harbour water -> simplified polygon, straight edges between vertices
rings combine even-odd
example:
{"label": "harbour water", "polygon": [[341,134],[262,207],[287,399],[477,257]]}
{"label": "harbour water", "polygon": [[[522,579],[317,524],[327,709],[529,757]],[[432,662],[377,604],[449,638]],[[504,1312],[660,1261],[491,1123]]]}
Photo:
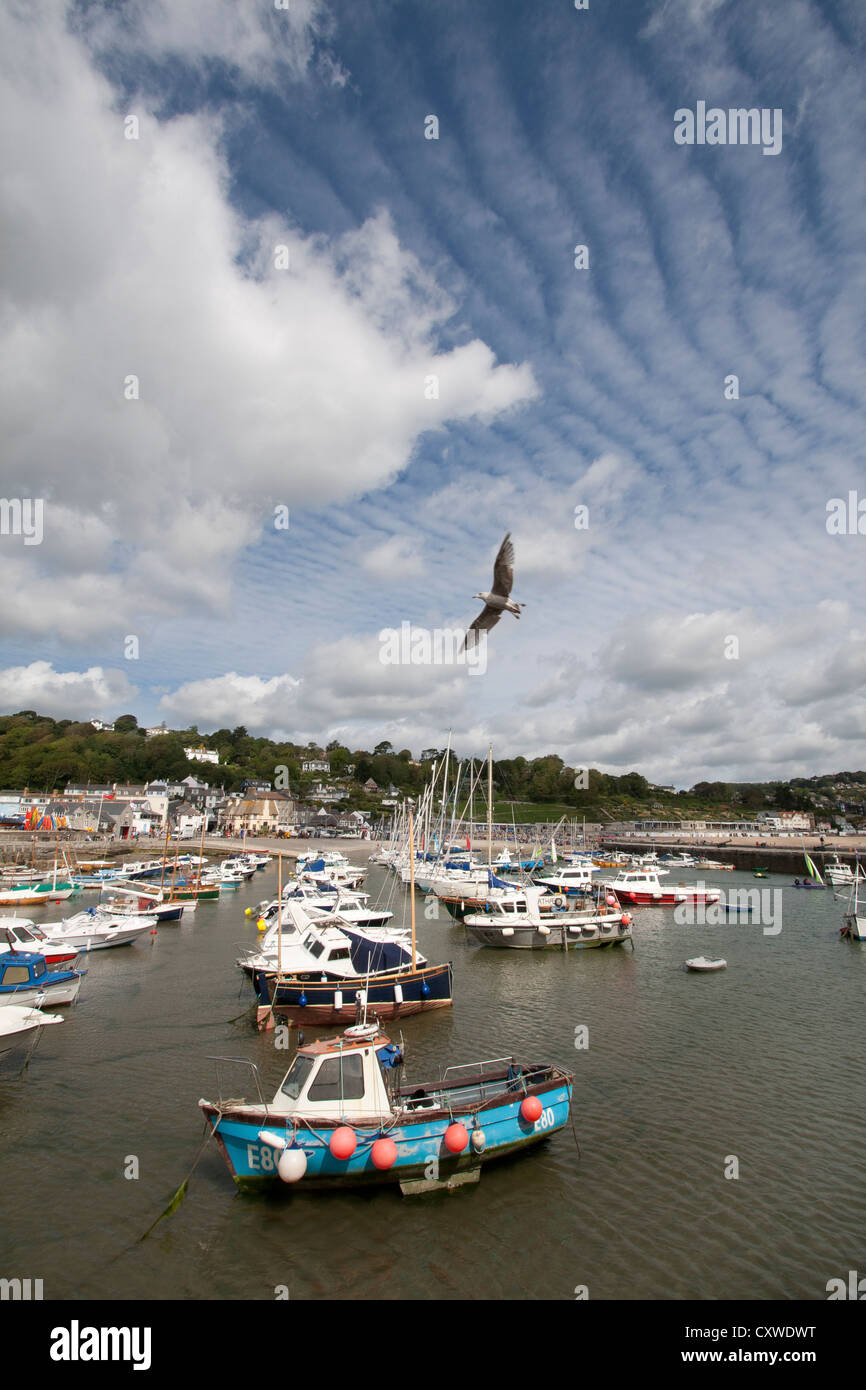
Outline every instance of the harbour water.
{"label": "harbour water", "polygon": [[[252,993],[233,961],[258,935],[244,909],[276,889],[274,865],[248,884],[136,945],[92,954],[80,1001],[62,1026],[45,1030],[25,1077],[14,1081],[15,1057],[0,1070],[0,1182],[3,1194],[2,1274],[43,1279],[45,1299],[269,1299],[280,1285],[295,1299],[572,1299],[585,1287],[590,1299],[825,1299],[827,1280],[865,1267],[866,1195],[861,1181],[866,1113],[866,1061],[859,1032],[866,981],[864,946],[837,939],[844,908],[829,892],[802,892],[781,874],[760,886],[783,889],[782,931],[768,936],[756,925],[678,926],[671,911],[638,909],[634,915],[635,949],[530,952],[478,948],[446,913],[427,921],[418,895],[418,943],[430,961],[453,960],[455,1007],[403,1021],[408,1079],[425,1080],[449,1064],[514,1053],[519,1061],[557,1061],[575,1072],[574,1136],[569,1128],[523,1157],[484,1169],[480,1183],[453,1193],[403,1199],[396,1189],[331,1194],[284,1188],[272,1193],[239,1193],[211,1142],[198,1163],[183,1205],[140,1241],[192,1165],[204,1130],[196,1100],[215,1095],[214,1054],[256,1061],[269,1098],[292,1056],[255,1029]],[[401,913],[408,894],[383,868],[371,867],[365,888]],[[683,970],[686,957],[724,955],[729,969],[702,977]],[[756,887],[749,874],[704,875],[721,888]],[[57,907],[34,912],[34,919],[59,917]]]}

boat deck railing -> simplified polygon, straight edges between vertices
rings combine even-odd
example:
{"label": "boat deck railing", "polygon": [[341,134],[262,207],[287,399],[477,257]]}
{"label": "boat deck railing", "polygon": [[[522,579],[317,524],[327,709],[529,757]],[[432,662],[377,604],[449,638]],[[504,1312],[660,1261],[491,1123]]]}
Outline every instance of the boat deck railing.
{"label": "boat deck railing", "polygon": [[251,1074],[256,1090],[259,1104],[267,1108],[261,1088],[259,1071],[256,1064],[248,1059],[242,1059],[218,1056],[209,1056],[208,1060],[216,1062],[218,1094],[220,1106],[230,1103],[242,1105],[247,1103],[245,1098],[223,1096],[223,1066],[246,1067]]}
{"label": "boat deck railing", "polygon": [[[555,1077],[559,1069],[551,1065],[543,1065],[525,1069],[515,1066],[511,1056],[478,1063],[464,1064],[448,1068],[439,1081],[430,1084],[413,1087],[407,1095],[404,1091],[400,1098],[405,1109],[415,1112],[436,1108],[452,1111],[478,1108],[502,1097],[508,1091],[524,1095],[529,1088],[542,1080]],[[448,1072],[475,1071],[476,1076],[464,1081],[456,1078],[447,1081]],[[486,1066],[495,1066],[499,1069],[487,1077],[476,1074]]]}

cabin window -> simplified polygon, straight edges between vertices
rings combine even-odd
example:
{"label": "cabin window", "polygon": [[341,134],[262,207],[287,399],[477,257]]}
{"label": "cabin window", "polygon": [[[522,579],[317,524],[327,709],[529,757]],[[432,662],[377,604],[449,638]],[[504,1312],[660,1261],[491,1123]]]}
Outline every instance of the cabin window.
{"label": "cabin window", "polygon": [[34,978],[38,978],[46,973],[46,964],[44,959],[34,962],[33,973]]}
{"label": "cabin window", "polygon": [[296,1100],[307,1080],[314,1063],[314,1058],[299,1053],[295,1059],[284,1080],[281,1087],[281,1092],[291,1099]]}
{"label": "cabin window", "polygon": [[311,1085],[307,1098],[311,1101],[350,1100],[364,1098],[363,1061],[360,1052],[343,1057],[330,1058],[323,1061],[315,1079]]}
{"label": "cabin window", "polygon": [[3,978],[3,984],[6,986],[11,986],[29,982],[30,976],[27,967],[21,966],[12,966],[6,968]]}
{"label": "cabin window", "polygon": [[317,959],[324,952],[324,944],[320,941],[315,941],[309,948],[312,955]]}
{"label": "cabin window", "polygon": [[341,960],[351,960],[351,954],[348,948],[338,948],[330,952],[329,959],[330,961]]}

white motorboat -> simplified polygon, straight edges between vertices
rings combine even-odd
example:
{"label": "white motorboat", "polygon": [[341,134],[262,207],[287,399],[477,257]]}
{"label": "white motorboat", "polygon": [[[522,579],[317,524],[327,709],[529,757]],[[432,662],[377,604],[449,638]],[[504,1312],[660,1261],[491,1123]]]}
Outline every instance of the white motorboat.
{"label": "white motorboat", "polygon": [[858,862],[844,923],[840,933],[842,937],[854,940],[866,940],[866,916],[859,906],[859,884],[862,880],[859,862]]}
{"label": "white motorboat", "polygon": [[727,962],[723,959],[711,959],[704,957],[699,957],[686,961],[686,965],[689,970],[696,972],[710,972],[722,970],[727,968]]}
{"label": "white motorboat", "polygon": [[835,886],[848,886],[853,884],[855,876],[850,865],[840,860],[838,854],[834,854],[832,858],[824,866],[824,878]]}
{"label": "white motorboat", "polygon": [[511,899],[501,898],[489,902],[487,911],[468,915],[463,919],[464,925],[474,939],[485,945],[515,949],[565,948],[584,948],[615,944],[632,939],[631,916],[618,906],[604,910],[594,905],[581,909],[550,913],[541,911],[542,890],[528,887],[515,893]]}
{"label": "white motorboat", "polygon": [[64,1022],[62,1016],[55,1014],[45,1014],[40,1009],[18,1004],[0,1008],[0,1057],[4,1057],[18,1047],[25,1038],[31,1037],[44,1026]]}
{"label": "white motorboat", "polygon": [[157,926],[157,918],[153,916],[138,916],[133,920],[126,916],[91,908],[55,923],[41,923],[46,943],[52,950],[62,946],[73,947],[80,951],[90,951],[131,944]]}

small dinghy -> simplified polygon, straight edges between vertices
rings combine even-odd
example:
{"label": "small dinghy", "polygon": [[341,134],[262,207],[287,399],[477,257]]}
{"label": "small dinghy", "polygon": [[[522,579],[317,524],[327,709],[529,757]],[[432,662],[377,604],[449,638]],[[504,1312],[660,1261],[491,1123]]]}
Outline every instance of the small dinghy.
{"label": "small dinghy", "polygon": [[699,957],[686,961],[686,965],[689,970],[697,972],[709,972],[722,970],[727,967],[727,962],[723,959],[711,959],[703,957]]}

